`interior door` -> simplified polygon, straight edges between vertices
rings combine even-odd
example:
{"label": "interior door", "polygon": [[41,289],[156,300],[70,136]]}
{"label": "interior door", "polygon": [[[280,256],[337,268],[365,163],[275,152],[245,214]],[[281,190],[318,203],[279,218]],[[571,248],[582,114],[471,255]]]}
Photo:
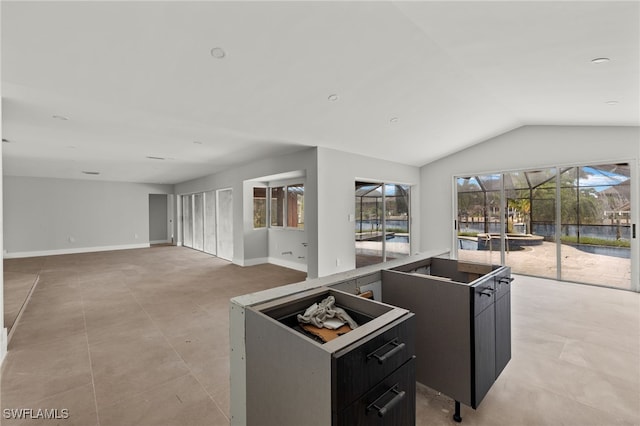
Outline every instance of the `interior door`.
{"label": "interior door", "polygon": [[217,256],[230,261],[233,259],[233,194],[232,189],[223,189],[217,191],[216,195],[217,199],[217,214],[216,227],[217,233]]}
{"label": "interior door", "polygon": [[193,195],[193,248],[199,250],[204,250],[204,193],[197,193]]}
{"label": "interior door", "polygon": [[215,212],[216,200],[215,191],[209,191],[204,193],[204,251],[215,256],[217,252],[216,247],[216,227]]}
{"label": "interior door", "polygon": [[190,195],[182,195],[182,214],[183,218],[182,222],[183,232],[183,246],[193,248],[193,195],[189,194]]}

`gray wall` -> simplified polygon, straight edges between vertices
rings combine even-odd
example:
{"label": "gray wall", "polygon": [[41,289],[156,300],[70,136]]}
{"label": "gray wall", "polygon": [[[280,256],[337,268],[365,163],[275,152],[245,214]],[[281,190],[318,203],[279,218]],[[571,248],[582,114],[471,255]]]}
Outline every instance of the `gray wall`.
{"label": "gray wall", "polygon": [[249,265],[264,262],[268,257],[267,233],[265,229],[254,230],[252,212],[253,201],[251,189],[261,178],[301,170],[308,176],[305,186],[305,227],[308,237],[308,274],[311,278],[317,276],[317,193],[317,182],[316,177],[317,171],[316,148],[308,148],[285,155],[268,158],[233,168],[229,170],[175,185],[175,193],[180,195],[198,192],[228,188],[233,188],[233,262],[240,265]]}
{"label": "gray wall", "polygon": [[[229,187],[234,189],[234,264],[249,265],[269,261],[295,267],[306,262],[309,279],[355,268],[354,222],[348,217],[355,214],[355,204],[354,195],[356,178],[413,185],[419,184],[420,168],[324,148],[311,148],[286,155],[265,159],[210,176],[176,185],[176,195]],[[253,229],[252,202],[252,186],[265,185],[274,175],[279,179],[292,171],[304,176],[305,192],[305,231]],[[412,231],[416,237],[420,235],[420,191],[414,190],[411,197],[412,221]],[[419,251],[419,244],[414,244],[412,251]],[[292,255],[281,255],[292,250]],[[307,242],[306,250],[301,243]]]}
{"label": "gray wall", "polygon": [[149,194],[149,242],[166,242],[169,240],[167,231],[168,215],[168,205],[167,194]]}
{"label": "gray wall", "polygon": [[[351,220],[350,214],[355,216],[355,180],[362,180],[402,184],[415,185],[419,184],[420,168],[324,148],[318,148],[318,213],[319,223],[318,248],[319,254],[318,265],[320,277],[355,268],[355,240],[354,236],[355,222]],[[420,192],[412,187],[411,196],[411,232],[417,239],[420,234]],[[413,240],[412,253],[421,249]]]}
{"label": "gray wall", "polygon": [[253,187],[263,187],[267,186],[267,182],[245,181],[243,185],[244,191],[242,195],[243,199],[243,205],[247,207],[244,209],[243,222],[245,228],[243,232],[245,249],[244,252],[245,257],[244,261],[246,265],[263,263],[267,261],[269,256],[268,237],[268,227],[256,229],[253,228]]}
{"label": "gray wall", "polygon": [[[637,167],[640,156],[640,127],[558,126],[524,126],[424,166],[421,170],[422,227],[421,240],[423,250],[445,247],[453,249],[453,223],[454,219],[453,204],[454,185],[453,176],[537,168],[552,166],[629,161]],[[632,196],[632,210],[637,214],[633,220],[637,223],[638,203],[638,175],[632,175],[635,185],[635,192]]]}
{"label": "gray wall", "polygon": [[149,213],[148,194],[153,193],[172,193],[172,185],[159,185],[81,180],[4,176],[4,241],[5,257],[87,251],[111,248],[123,248],[149,245]]}

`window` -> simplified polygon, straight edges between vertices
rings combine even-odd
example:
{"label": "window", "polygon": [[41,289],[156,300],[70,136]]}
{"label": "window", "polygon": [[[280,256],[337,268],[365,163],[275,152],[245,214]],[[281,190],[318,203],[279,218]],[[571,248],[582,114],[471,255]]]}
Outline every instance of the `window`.
{"label": "window", "polygon": [[287,226],[290,227],[300,229],[304,229],[304,184],[298,184],[296,185],[287,186]]}
{"label": "window", "polygon": [[271,196],[270,203],[270,225],[273,227],[280,227],[284,226],[283,214],[284,212],[285,199],[284,195],[285,191],[285,187],[275,187],[270,189]]}
{"label": "window", "polygon": [[267,188],[261,187],[254,187],[253,192],[253,228],[262,228],[266,227],[267,217]]}
{"label": "window", "polygon": [[[304,229],[304,184],[293,184],[289,185],[265,188],[254,188],[254,228],[263,227],[258,225],[259,207],[269,212],[269,218],[264,220],[271,227],[276,227],[300,229]],[[260,198],[265,198],[264,208],[260,203]],[[268,201],[266,196],[267,192],[269,194]]]}

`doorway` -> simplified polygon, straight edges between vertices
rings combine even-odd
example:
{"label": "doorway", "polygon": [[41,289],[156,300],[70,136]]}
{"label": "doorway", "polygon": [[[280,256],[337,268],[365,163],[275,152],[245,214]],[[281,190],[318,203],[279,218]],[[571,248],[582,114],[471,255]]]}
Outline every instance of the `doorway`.
{"label": "doorway", "polygon": [[168,228],[169,217],[168,212],[169,207],[167,194],[149,194],[149,242],[151,245],[158,244],[166,244],[171,242],[169,237]]}
{"label": "doorway", "polygon": [[632,276],[632,269],[637,267],[637,255],[632,255],[637,249],[634,219],[637,214],[632,207],[634,203],[630,163],[620,162],[544,168],[540,169],[456,177],[455,249],[458,259],[510,266],[515,273],[581,283],[640,291],[637,278]]}
{"label": "doorway", "polygon": [[371,182],[355,181],[355,241],[356,263],[357,268],[410,255],[410,186],[406,185],[377,182]]}

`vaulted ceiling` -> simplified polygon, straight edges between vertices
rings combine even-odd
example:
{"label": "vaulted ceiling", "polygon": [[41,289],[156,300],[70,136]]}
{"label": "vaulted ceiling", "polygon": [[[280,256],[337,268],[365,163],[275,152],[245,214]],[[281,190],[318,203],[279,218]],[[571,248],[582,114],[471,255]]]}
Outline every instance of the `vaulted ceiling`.
{"label": "vaulted ceiling", "polygon": [[2,1],[2,125],[4,174],[13,175],[162,183],[176,183],[219,171],[253,160],[316,145],[419,166],[514,128],[529,124],[638,126],[640,122],[640,3],[611,1],[411,2],[216,1],[132,2],[121,1],[21,2]]}

